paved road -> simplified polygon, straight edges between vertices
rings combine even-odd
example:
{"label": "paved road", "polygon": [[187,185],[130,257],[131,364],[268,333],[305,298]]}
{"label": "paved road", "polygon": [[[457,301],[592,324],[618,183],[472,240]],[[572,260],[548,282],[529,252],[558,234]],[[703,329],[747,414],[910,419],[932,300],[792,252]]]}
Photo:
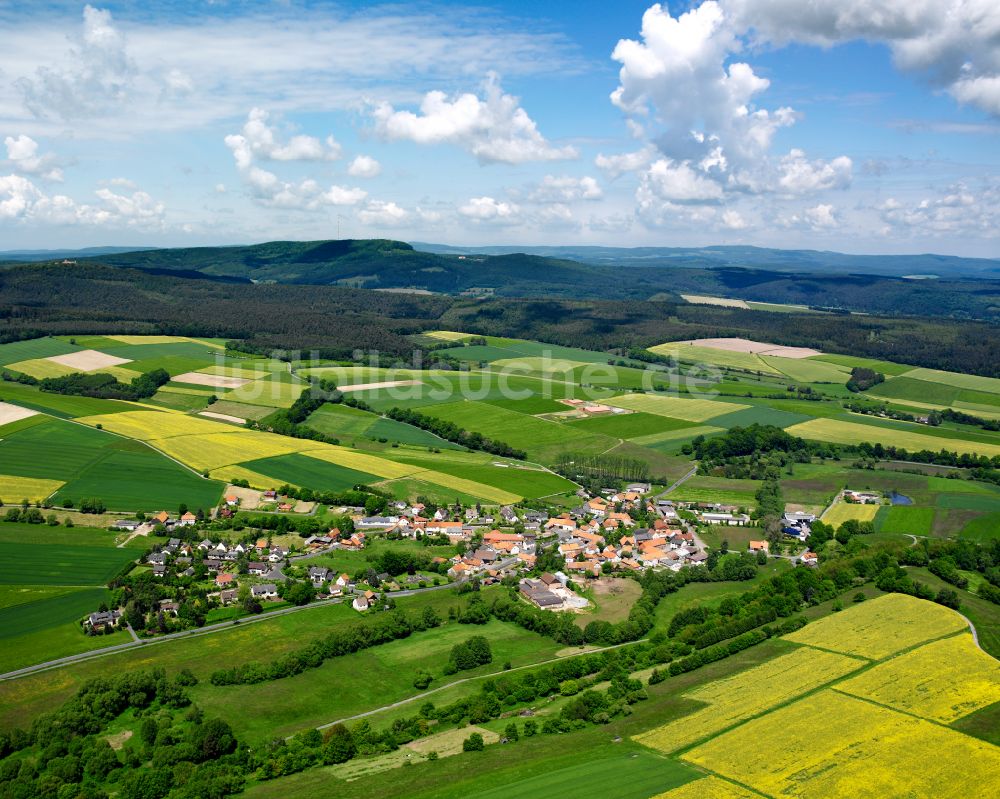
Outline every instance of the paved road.
{"label": "paved road", "polygon": [[665,496],[673,491],[686,481],[692,477],[697,473],[697,465],[695,465],[689,472],[680,478],[667,488],[650,498],[653,502]]}
{"label": "paved road", "polygon": [[[102,657],[129,649],[159,645],[182,639],[212,634],[235,629],[281,616],[339,603],[343,600],[336,598],[312,603],[307,605],[284,608],[254,616],[243,617],[238,622],[230,621],[219,622],[202,627],[168,634],[148,639],[141,639],[133,632],[134,640],[129,642],[52,660],[0,674],[0,681],[15,679],[20,677]],[[430,586],[426,588],[408,589],[389,594],[393,599],[426,592],[442,590],[455,587],[457,583],[449,583],[437,586]]]}

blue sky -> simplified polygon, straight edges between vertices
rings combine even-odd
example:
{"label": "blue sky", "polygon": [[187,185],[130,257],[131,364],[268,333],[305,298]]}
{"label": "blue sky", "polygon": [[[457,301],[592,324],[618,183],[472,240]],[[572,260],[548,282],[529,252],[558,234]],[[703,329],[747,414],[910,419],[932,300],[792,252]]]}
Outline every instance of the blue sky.
{"label": "blue sky", "polygon": [[1000,257],[1000,51],[1000,7],[986,0],[721,0],[663,4],[583,1],[463,3],[180,2],[22,3],[0,2],[0,249],[144,244],[178,246],[308,238],[379,236],[449,243],[684,245],[735,243],[862,252],[929,252]]}

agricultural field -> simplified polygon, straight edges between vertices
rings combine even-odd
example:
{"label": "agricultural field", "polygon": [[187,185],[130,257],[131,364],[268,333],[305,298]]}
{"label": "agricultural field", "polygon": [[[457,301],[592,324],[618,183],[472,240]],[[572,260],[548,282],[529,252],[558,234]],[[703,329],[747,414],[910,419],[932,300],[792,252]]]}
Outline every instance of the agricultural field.
{"label": "agricultural field", "polygon": [[[959,615],[938,605],[901,594],[889,594],[851,608],[849,612],[840,613],[810,624],[786,637],[789,641],[871,660],[880,660],[921,643],[966,629],[968,625]],[[887,628],[892,630],[892,636],[885,635]]]}
{"label": "agricultural field", "polygon": [[745,409],[749,406],[715,400],[701,399],[690,399],[673,396],[633,394],[627,394],[608,399],[608,404],[645,413],[693,422],[705,422],[726,414]]}
{"label": "agricultural field", "polygon": [[677,501],[715,503],[752,507],[756,504],[755,494],[760,485],[758,481],[733,479],[697,475],[682,484],[668,495],[669,499]]}
{"label": "agricultural field", "polygon": [[[862,791],[872,796],[899,795],[903,782],[909,795],[964,798],[985,785],[993,784],[1000,765],[1000,748],[943,727],[831,691],[826,690],[747,723],[700,746],[683,755],[688,762],[772,796],[791,795],[806,797],[846,796]],[[954,763],[962,763],[960,773],[953,770]]]}
{"label": "agricultural field", "polygon": [[848,520],[867,521],[873,521],[880,510],[881,506],[872,504],[859,504],[851,503],[841,500],[836,500],[821,517],[824,522],[833,526],[838,527]]}
{"label": "agricultural field", "polygon": [[678,419],[673,419],[666,416],[637,412],[635,413],[597,416],[569,422],[574,428],[607,435],[631,439],[647,437],[651,438],[661,433],[675,431],[694,427],[697,423]]}
{"label": "agricultural field", "polygon": [[895,505],[881,508],[875,519],[876,531],[882,533],[896,533],[928,536],[932,533],[935,517],[936,509],[932,507],[910,506]]}
{"label": "agricultural field", "polygon": [[977,454],[992,457],[1000,454],[1000,444],[983,442],[967,441],[960,438],[927,434],[913,430],[889,428],[879,429],[874,425],[858,422],[823,418],[804,422],[788,428],[789,433],[803,438],[839,444],[858,444],[864,442],[882,442],[914,452],[925,450],[936,452],[944,449],[962,454]]}
{"label": "agricultural field", "polygon": [[975,643],[970,635],[959,635],[932,642],[883,663],[839,684],[837,690],[944,724],[949,724],[980,709],[1000,701],[1000,662],[983,652]]}
{"label": "agricultural field", "polygon": [[865,665],[863,661],[843,655],[800,648],[754,668],[687,693],[685,698],[703,706],[664,726],[633,737],[637,742],[668,754],[688,747],[767,710],[858,670]]}

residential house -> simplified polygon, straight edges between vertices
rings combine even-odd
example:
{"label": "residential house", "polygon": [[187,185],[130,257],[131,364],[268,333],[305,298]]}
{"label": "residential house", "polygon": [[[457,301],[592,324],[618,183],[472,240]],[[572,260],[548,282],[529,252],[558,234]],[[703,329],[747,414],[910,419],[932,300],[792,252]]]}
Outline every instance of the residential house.
{"label": "residential house", "polygon": [[278,591],[276,585],[269,583],[251,586],[251,596],[256,599],[261,599],[270,601],[278,599]]}
{"label": "residential house", "polygon": [[104,630],[105,628],[118,626],[123,615],[117,610],[92,612],[84,621],[85,625],[94,630]]}
{"label": "residential house", "polygon": [[750,540],[748,548],[750,552],[762,552],[769,553],[769,542],[766,540],[754,541],[756,540]]}
{"label": "residential house", "polygon": [[253,561],[248,563],[248,573],[253,576],[263,576],[270,568],[269,564],[258,561]]}
{"label": "residential house", "polygon": [[325,567],[311,567],[309,570],[309,578],[315,587],[321,587],[330,577],[331,573],[329,569]]}
{"label": "residential house", "polygon": [[181,515],[181,516],[177,523],[177,526],[192,526],[197,523],[198,520],[196,515],[188,511]]}
{"label": "residential house", "polygon": [[232,573],[220,573],[216,575],[215,582],[218,587],[227,587],[234,583],[237,577]]}
{"label": "residential house", "polygon": [[370,590],[356,596],[352,603],[353,608],[360,612],[366,611],[376,605],[378,601],[378,595]]}

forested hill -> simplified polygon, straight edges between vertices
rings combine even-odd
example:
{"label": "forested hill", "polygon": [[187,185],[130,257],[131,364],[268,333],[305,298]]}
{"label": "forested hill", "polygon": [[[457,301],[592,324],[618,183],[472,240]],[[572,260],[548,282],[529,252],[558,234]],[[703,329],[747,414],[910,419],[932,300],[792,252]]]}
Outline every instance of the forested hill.
{"label": "forested hill", "polygon": [[414,290],[453,295],[465,293],[503,297],[677,301],[681,293],[701,294],[757,301],[805,305],[884,315],[936,316],[1000,321],[1000,279],[913,280],[875,275],[777,271],[736,266],[700,268],[659,265],[585,264],[572,260],[519,253],[489,255],[420,252],[404,242],[380,239],[300,242],[273,242],[247,246],[162,249],[103,254],[76,260],[80,266],[87,263],[139,269],[154,274],[174,274],[239,282],[328,285],[385,290]]}
{"label": "forested hill", "polygon": [[386,355],[409,359],[417,345],[410,336],[435,328],[523,338],[611,352],[689,338],[740,336],[782,344],[814,347],[824,351],[1000,377],[1000,341],[996,325],[982,322],[828,314],[778,313],[675,302],[598,299],[470,298],[389,293],[335,286],[244,284],[172,276],[85,263],[70,265],[46,263],[0,269],[0,341],[41,334],[156,333],[242,339],[247,347],[264,353],[274,349],[321,350],[323,357],[349,357],[354,350],[377,350]]}

